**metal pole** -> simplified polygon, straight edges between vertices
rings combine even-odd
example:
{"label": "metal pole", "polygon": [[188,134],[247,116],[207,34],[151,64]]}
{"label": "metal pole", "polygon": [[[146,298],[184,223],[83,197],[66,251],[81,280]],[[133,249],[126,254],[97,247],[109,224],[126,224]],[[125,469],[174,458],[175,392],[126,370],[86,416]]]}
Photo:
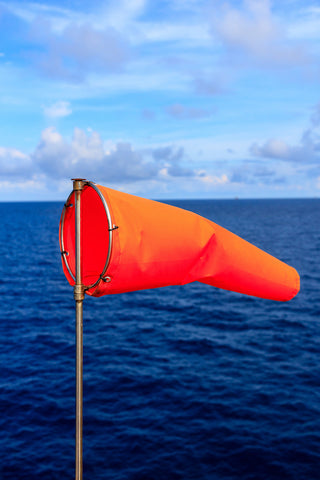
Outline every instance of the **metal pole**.
{"label": "metal pole", "polygon": [[81,268],[81,192],[85,183],[84,179],[73,179],[73,189],[75,193],[75,233],[76,239],[75,243],[76,251],[76,280],[74,288],[74,296],[76,304],[76,436],[75,480],[82,480],[83,476],[83,310],[84,288],[82,283]]}

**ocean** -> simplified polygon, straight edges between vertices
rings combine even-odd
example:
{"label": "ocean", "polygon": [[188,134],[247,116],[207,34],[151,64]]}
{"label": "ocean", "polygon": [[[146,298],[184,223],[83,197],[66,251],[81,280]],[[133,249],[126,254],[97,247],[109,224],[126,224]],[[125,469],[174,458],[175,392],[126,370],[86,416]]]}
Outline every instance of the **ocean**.
{"label": "ocean", "polygon": [[[268,301],[221,290],[199,283],[97,298],[86,297],[84,303],[84,478],[92,480],[265,480],[312,480],[320,477],[320,199],[291,200],[195,200],[167,202],[207,217],[296,268],[301,276],[301,292],[288,304]],[[58,203],[0,203],[0,291],[1,295],[0,350],[0,479],[31,480],[69,479],[74,477],[75,355],[75,319],[73,291],[63,275],[58,240],[58,227],[63,204]]]}

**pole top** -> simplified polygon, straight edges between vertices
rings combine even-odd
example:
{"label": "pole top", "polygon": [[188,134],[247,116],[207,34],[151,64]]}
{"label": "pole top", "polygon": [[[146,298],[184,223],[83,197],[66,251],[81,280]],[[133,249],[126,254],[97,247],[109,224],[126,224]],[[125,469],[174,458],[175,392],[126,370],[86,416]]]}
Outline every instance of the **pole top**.
{"label": "pole top", "polygon": [[74,181],[73,182],[73,190],[76,191],[80,191],[82,190],[84,186],[87,181],[86,179],[80,178],[74,178],[70,180]]}

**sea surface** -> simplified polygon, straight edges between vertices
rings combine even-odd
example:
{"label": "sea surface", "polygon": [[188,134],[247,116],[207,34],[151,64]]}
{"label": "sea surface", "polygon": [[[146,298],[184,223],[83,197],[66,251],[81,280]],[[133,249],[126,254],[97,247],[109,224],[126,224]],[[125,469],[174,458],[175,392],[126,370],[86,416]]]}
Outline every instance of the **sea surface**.
{"label": "sea surface", "polygon": [[[194,211],[222,225],[296,268],[301,276],[301,292],[289,303],[280,303],[232,293],[199,283],[97,298],[86,298],[84,304],[84,478],[88,480],[108,479],[117,480],[273,480],[312,480],[320,478],[320,199],[297,200],[205,200],[173,201],[174,205]],[[73,293],[62,272],[58,240],[58,229],[63,203],[0,203],[0,479],[58,480],[74,478],[75,356],[75,317]]]}

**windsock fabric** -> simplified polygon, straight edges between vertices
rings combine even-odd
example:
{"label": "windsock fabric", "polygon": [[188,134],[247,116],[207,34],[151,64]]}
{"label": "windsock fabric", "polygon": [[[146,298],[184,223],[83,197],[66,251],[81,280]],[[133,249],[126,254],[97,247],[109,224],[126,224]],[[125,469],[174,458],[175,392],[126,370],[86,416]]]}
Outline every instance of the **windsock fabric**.
{"label": "windsock fabric", "polygon": [[[90,184],[84,187],[81,196],[81,221],[82,281],[85,286],[96,285],[86,290],[88,295],[99,296],[173,285],[180,285],[197,281],[220,288],[258,297],[287,302],[299,292],[299,276],[296,270],[218,225],[194,213],[158,202],[141,198],[97,185],[109,208],[112,222],[112,243],[110,259],[105,274],[100,278],[107,259],[109,243],[109,227],[106,211],[100,197]],[[63,222],[63,243],[67,256],[63,257],[63,269],[70,284],[74,286],[74,281],[66,266],[65,259],[73,276],[75,276],[75,222],[73,193],[70,198],[70,207],[66,209]]]}

